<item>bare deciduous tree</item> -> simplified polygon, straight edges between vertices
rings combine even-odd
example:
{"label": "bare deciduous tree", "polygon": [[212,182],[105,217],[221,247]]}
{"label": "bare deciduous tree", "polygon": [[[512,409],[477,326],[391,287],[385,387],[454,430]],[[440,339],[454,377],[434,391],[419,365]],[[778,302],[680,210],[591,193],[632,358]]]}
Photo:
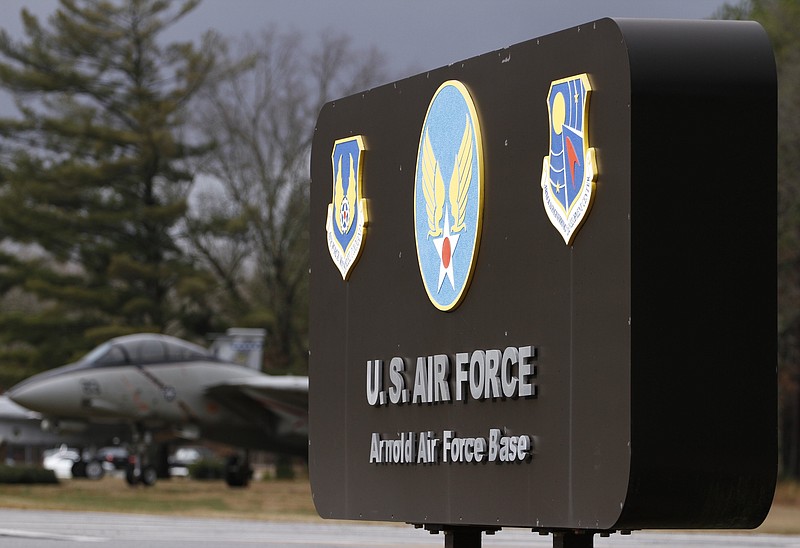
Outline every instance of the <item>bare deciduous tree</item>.
{"label": "bare deciduous tree", "polygon": [[195,252],[210,266],[223,288],[228,318],[241,324],[268,328],[265,354],[269,370],[303,372],[307,366],[309,154],[315,121],[323,103],[384,81],[382,60],[378,51],[355,51],[347,37],[325,34],[309,50],[301,35],[268,31],[255,38],[248,37],[241,41],[235,54],[223,54],[229,71],[207,95],[198,120],[202,131],[215,140],[217,147],[203,168],[213,182],[205,192],[198,194],[196,213],[187,224],[186,236]]}

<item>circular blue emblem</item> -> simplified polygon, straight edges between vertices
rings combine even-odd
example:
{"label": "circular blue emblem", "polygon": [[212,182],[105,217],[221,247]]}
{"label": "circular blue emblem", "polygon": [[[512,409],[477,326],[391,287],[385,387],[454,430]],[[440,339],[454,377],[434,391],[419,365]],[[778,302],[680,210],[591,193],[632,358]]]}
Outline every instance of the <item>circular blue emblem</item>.
{"label": "circular blue emblem", "polygon": [[467,88],[459,81],[451,80],[442,84],[433,96],[424,121],[420,138],[415,179],[415,231],[417,255],[424,286],[431,302],[440,310],[449,311],[458,306],[464,297],[472,276],[480,242],[483,202],[483,167],[481,131],[476,109]]}

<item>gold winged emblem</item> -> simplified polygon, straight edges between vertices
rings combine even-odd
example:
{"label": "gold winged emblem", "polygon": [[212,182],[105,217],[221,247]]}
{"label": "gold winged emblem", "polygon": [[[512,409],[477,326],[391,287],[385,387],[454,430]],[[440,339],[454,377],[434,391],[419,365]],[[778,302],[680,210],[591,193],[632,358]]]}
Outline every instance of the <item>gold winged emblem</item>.
{"label": "gold winged emblem", "polygon": [[[331,258],[339,270],[343,279],[347,280],[352,268],[359,258],[363,248],[366,235],[367,215],[367,201],[363,196],[363,181],[362,164],[366,148],[362,135],[335,140],[331,157],[332,161],[333,191],[332,201],[328,206],[325,229],[326,229],[328,248]],[[349,158],[349,171],[346,191],[343,171],[346,167]]]}
{"label": "gold winged emblem", "polygon": [[[450,228],[451,233],[460,232],[466,228],[465,221],[468,192],[472,178],[473,152],[472,142],[473,138],[473,131],[467,117],[461,142],[450,179],[448,191],[449,205],[449,211],[452,216],[453,222]],[[421,164],[423,193],[425,200],[429,231],[427,235],[435,237],[442,234],[441,220],[444,214],[445,191],[443,179],[440,168],[431,144],[427,130],[424,139]]]}
{"label": "gold winged emblem", "polygon": [[350,168],[349,173],[347,194],[345,195],[343,187],[342,168],[341,164],[342,158],[340,157],[338,163],[334,186],[334,193],[333,202],[335,210],[335,218],[341,233],[346,235],[349,231],[354,217],[352,209],[356,203],[356,182],[353,156],[349,153]]}

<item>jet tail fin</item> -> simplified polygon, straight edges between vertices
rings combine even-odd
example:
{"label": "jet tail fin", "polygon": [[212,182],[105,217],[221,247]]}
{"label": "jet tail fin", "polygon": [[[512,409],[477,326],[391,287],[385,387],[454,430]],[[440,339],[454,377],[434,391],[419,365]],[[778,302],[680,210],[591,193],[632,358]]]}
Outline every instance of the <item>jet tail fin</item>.
{"label": "jet tail fin", "polygon": [[256,328],[233,328],[228,329],[224,335],[213,336],[213,342],[210,349],[214,354],[219,359],[243,365],[256,370],[262,370],[263,343],[267,330]]}

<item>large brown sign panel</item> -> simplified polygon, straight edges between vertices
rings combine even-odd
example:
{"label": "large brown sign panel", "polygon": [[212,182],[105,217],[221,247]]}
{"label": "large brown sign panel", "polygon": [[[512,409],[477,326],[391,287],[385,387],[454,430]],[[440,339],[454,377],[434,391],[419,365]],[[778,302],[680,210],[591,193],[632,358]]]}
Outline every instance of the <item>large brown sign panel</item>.
{"label": "large brown sign panel", "polygon": [[312,147],[311,247],[310,468],[315,505],[322,517],[398,521],[431,525],[524,526],[536,528],[606,530],[657,527],[754,527],[771,506],[776,463],[775,328],[776,93],[774,60],[765,33],[756,23],[650,21],[605,19],[460,62],[327,104],[320,114]]}

